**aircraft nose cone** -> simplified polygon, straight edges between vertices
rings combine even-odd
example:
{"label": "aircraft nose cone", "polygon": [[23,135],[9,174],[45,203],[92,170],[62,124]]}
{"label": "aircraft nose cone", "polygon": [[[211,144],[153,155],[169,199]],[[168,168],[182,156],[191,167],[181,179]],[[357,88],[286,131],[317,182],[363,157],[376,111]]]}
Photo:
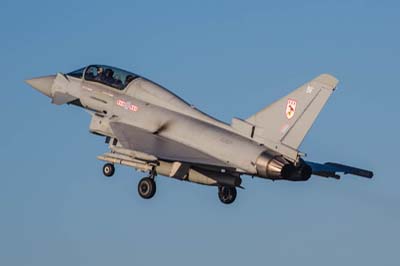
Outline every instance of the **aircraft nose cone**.
{"label": "aircraft nose cone", "polygon": [[54,75],[49,75],[51,76],[47,76],[29,79],[25,81],[29,85],[45,95],[49,97],[51,97],[51,88],[54,80],[56,76]]}

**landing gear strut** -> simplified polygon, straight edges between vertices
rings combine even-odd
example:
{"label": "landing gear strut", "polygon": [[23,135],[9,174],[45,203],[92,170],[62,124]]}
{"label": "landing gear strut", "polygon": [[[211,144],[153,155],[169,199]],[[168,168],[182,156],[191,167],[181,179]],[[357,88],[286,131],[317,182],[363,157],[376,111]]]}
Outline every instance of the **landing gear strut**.
{"label": "landing gear strut", "polygon": [[103,174],[108,177],[114,176],[113,175],[115,172],[115,168],[113,164],[109,163],[108,163],[103,166]]}
{"label": "landing gear strut", "polygon": [[235,187],[225,186],[219,186],[218,191],[218,195],[221,202],[225,204],[230,204],[234,202],[236,198],[237,194],[236,188]]}

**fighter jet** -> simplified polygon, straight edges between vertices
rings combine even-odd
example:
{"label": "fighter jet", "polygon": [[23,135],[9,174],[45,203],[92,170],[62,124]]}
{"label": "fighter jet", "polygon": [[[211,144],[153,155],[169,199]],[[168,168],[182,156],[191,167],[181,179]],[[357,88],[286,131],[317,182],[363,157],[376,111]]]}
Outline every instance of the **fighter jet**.
{"label": "fighter jet", "polygon": [[337,86],[339,80],[328,74],[320,75],[246,119],[233,118],[230,124],[218,120],[197,109],[164,87],[140,75],[114,67],[103,65],[91,65],[66,74],[61,73],[25,80],[28,84],[51,99],[52,103],[56,105],[68,104],[86,109],[91,114],[90,132],[105,138],[109,150],[96,158],[106,162],[103,168],[103,174],[108,177],[114,176],[115,165],[127,166],[149,174],[138,182],[138,194],[145,199],[150,199],[155,195],[156,189],[155,177],[159,175],[218,188],[218,197],[222,203],[229,204],[235,201],[243,176],[258,177],[273,180],[306,181],[313,175],[322,177],[339,179],[341,174],[350,174],[368,178],[373,178],[373,172],[337,163],[328,162],[323,164],[304,160],[305,153],[299,151],[299,147],[321,110]]}

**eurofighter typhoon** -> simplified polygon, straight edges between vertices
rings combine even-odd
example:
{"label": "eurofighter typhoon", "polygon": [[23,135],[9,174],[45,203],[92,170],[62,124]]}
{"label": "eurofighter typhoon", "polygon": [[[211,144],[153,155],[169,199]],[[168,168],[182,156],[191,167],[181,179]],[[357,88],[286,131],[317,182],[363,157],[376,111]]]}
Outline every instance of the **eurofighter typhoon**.
{"label": "eurofighter typhoon", "polygon": [[72,72],[35,78],[25,81],[31,86],[51,99],[53,104],[59,105],[66,104],[77,106],[86,109],[91,115],[90,132],[104,137],[110,150],[97,158],[106,162],[103,168],[103,174],[109,178],[113,175],[117,164],[131,167],[149,174],[138,182],[138,192],[141,197],[147,199],[152,198],[156,191],[155,177],[159,175],[216,187],[220,201],[226,204],[234,203],[237,193],[237,188],[241,188],[242,176],[251,176],[274,180],[307,181],[313,175],[340,179],[339,174],[350,174],[372,179],[373,172],[337,163],[320,163],[305,161],[303,153],[298,148],[323,107],[337,86],[339,80],[328,74],[323,74],[306,83],[289,94],[246,119],[233,118],[230,124],[222,122],[198,110],[170,91],[154,82],[139,75],[117,68],[104,65],[91,65]]}

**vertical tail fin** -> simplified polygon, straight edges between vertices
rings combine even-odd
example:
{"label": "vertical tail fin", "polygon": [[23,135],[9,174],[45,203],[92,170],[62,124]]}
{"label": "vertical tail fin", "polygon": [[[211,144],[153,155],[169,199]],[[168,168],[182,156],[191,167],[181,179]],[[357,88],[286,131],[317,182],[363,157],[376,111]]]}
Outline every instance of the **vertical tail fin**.
{"label": "vertical tail fin", "polygon": [[246,121],[255,125],[254,137],[258,139],[263,139],[272,141],[276,143],[281,143],[295,149],[299,147],[308,131],[311,127],[319,113],[338,84],[338,80],[334,77],[328,74],[323,74],[308,82],[279,100],[250,117]]}

